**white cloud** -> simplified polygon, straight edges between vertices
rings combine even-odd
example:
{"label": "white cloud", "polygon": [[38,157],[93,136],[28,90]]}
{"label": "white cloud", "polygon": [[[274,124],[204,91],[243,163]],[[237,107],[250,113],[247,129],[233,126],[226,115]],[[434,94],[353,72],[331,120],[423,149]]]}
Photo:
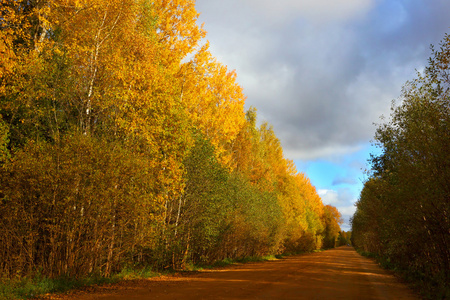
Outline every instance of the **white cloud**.
{"label": "white cloud", "polygon": [[356,211],[356,207],[355,205],[352,205],[350,206],[341,207],[338,209],[342,216],[352,216],[355,212]]}
{"label": "white cloud", "polygon": [[354,196],[350,190],[346,188],[336,190],[326,189],[319,189],[318,193],[321,198],[324,205],[331,205],[337,208],[341,214],[344,222],[341,226],[342,230],[346,231],[350,230],[350,225],[349,221],[350,217],[355,213],[356,208],[354,204],[356,200]]}
{"label": "white cloud", "polygon": [[318,193],[321,198],[323,203],[326,205],[331,205],[335,206],[338,202],[339,204],[339,195],[337,191],[331,190],[321,189],[317,191],[319,192]]}
{"label": "white cloud", "polygon": [[351,205],[349,206],[342,206],[338,208],[338,209],[342,216],[344,222],[341,226],[341,228],[343,231],[347,231],[351,230],[351,225],[349,221],[350,219],[350,217],[352,217],[356,210],[356,209],[355,205]]}

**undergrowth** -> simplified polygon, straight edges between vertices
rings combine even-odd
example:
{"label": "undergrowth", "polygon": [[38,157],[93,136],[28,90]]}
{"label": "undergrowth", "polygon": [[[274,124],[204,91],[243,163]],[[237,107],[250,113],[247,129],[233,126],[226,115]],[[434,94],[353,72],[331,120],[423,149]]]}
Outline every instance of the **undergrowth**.
{"label": "undergrowth", "polygon": [[41,276],[38,274],[31,278],[27,277],[18,279],[6,279],[0,280],[0,299],[10,300],[15,299],[29,299],[51,293],[62,293],[71,290],[79,289],[87,286],[100,285],[118,282],[124,280],[128,280],[148,278],[159,276],[160,274],[148,268],[124,268],[121,272],[109,277],[104,277],[93,275],[88,277],[80,278],[61,277],[53,279]]}
{"label": "undergrowth", "polygon": [[190,263],[185,265],[184,271],[200,271],[206,269],[210,269],[224,267],[235,264],[240,263],[260,262],[280,259],[285,255],[268,255],[270,256],[257,257],[251,256],[253,257],[235,258],[237,259],[226,258],[222,260],[219,260],[211,264],[192,264]]}
{"label": "undergrowth", "polygon": [[396,264],[388,257],[381,256],[374,253],[362,251],[357,249],[357,252],[364,257],[372,258],[383,268],[391,271],[405,282],[415,291],[420,294],[423,299],[437,300],[438,299],[450,299],[450,287],[448,281],[447,283],[445,272],[441,272],[433,277],[427,276],[426,274],[400,267]]}

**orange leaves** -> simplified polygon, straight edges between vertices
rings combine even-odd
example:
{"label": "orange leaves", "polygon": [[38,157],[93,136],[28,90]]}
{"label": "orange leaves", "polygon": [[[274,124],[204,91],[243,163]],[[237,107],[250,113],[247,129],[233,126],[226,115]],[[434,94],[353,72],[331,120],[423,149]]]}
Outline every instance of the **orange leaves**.
{"label": "orange leaves", "polygon": [[226,67],[216,61],[208,50],[208,43],[197,52],[192,60],[182,66],[179,77],[182,83],[181,97],[187,111],[189,117],[192,121],[195,128],[199,129],[211,142],[216,147],[217,155],[224,165],[228,165],[231,158],[230,154],[225,152],[226,146],[233,142],[240,131],[245,121],[243,108],[245,99],[241,88],[236,81],[236,73],[228,71]]}
{"label": "orange leaves", "polygon": [[[14,68],[15,62],[15,55],[12,49],[12,43],[11,36],[10,36],[5,32],[1,31],[0,34],[0,80],[7,74],[12,72]],[[3,86],[3,84],[0,88],[0,93]]]}
{"label": "orange leaves", "polygon": [[171,52],[171,56],[175,55],[175,59],[182,59],[188,54],[192,52],[197,45],[201,38],[205,37],[206,32],[202,28],[197,26],[196,21],[199,15],[195,8],[195,0],[157,0],[153,2],[153,14],[156,21],[156,28],[158,36],[160,42],[164,44],[166,49]]}
{"label": "orange leaves", "polygon": [[[0,12],[0,22],[2,29],[0,32],[0,80],[7,74],[12,72],[14,68],[16,57],[13,48],[13,42],[17,33],[16,25],[15,24],[19,22],[19,18],[16,14],[12,6],[11,8],[12,2],[8,6],[9,1],[1,0],[2,9]],[[0,94],[4,88],[2,84],[0,87]]]}
{"label": "orange leaves", "polygon": [[0,22],[2,29],[0,34],[4,40],[7,37],[4,44],[8,44],[7,40],[17,39],[15,40],[23,39],[26,41],[29,37],[28,30],[31,26],[30,22],[26,21],[29,16],[31,12],[27,11],[26,14],[24,9],[21,10],[21,3],[17,1],[7,0],[1,0],[0,3],[2,8],[0,12]]}

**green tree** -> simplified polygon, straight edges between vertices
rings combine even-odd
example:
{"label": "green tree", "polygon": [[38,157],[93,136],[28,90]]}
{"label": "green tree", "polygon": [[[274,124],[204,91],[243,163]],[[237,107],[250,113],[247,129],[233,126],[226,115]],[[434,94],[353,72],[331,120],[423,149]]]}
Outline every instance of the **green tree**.
{"label": "green tree", "polygon": [[9,131],[8,127],[2,119],[0,114],[0,163],[3,162],[10,157],[9,148],[8,150],[9,140]]}
{"label": "green tree", "polygon": [[432,49],[432,56],[429,61],[428,67],[413,80],[405,84],[399,105],[393,104],[390,120],[378,127],[375,137],[377,144],[383,151],[381,155],[372,158],[372,176],[366,183],[357,205],[357,209],[352,222],[353,241],[357,247],[381,255],[399,267],[405,269],[414,274],[421,274],[436,287],[434,292],[444,288],[450,277],[450,224],[448,216],[450,212],[450,156],[448,155],[450,147],[450,102],[449,98],[450,86],[450,37],[446,35],[439,50]]}
{"label": "green tree", "polygon": [[327,204],[324,208],[323,220],[324,226],[324,230],[323,234],[324,238],[323,248],[335,248],[337,240],[339,236],[339,232],[341,231],[340,226],[343,222],[340,212],[333,206]]}
{"label": "green tree", "polygon": [[220,164],[215,155],[215,147],[200,133],[195,133],[195,143],[184,161],[185,171],[185,186],[183,192],[176,202],[168,209],[167,222],[170,226],[171,232],[169,237],[173,239],[172,248],[173,267],[179,267],[184,265],[188,262],[210,262],[216,258],[215,252],[219,249],[221,238],[228,225],[227,219],[231,209],[231,200],[227,196],[228,181],[229,175],[226,169]]}

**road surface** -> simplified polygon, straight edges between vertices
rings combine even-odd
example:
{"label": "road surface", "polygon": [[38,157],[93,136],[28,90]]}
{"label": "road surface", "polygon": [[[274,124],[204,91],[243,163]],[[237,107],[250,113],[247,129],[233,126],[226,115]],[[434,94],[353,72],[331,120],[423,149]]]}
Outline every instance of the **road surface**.
{"label": "road surface", "polygon": [[351,247],[346,246],[322,252],[289,257],[273,261],[235,265],[223,269],[203,271],[195,274],[184,274],[122,283],[96,288],[90,291],[80,291],[68,296],[54,296],[46,299],[83,300],[133,300],[156,299],[181,299],[185,300],[194,299],[420,299],[415,294],[388,272],[380,268],[372,260],[362,257]]}

